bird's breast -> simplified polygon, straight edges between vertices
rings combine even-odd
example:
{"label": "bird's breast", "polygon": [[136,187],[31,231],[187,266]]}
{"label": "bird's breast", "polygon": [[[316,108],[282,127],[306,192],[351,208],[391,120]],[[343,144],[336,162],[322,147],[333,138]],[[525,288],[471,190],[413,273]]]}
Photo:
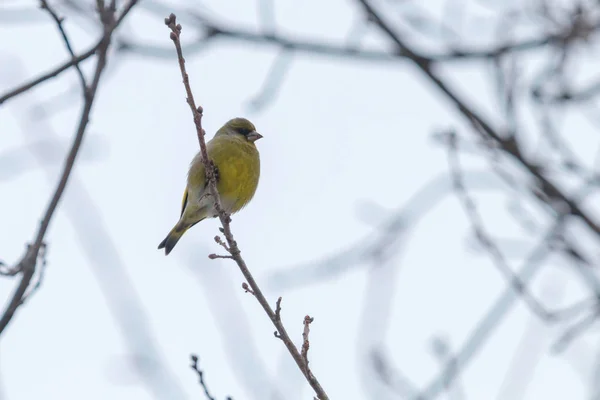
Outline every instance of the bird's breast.
{"label": "bird's breast", "polygon": [[213,160],[218,169],[218,181],[217,186],[223,205],[229,213],[233,213],[238,211],[246,205],[253,197],[257,188],[260,174],[260,160],[258,151],[255,146],[244,139],[243,140],[225,138],[213,139],[209,151],[209,158]]}

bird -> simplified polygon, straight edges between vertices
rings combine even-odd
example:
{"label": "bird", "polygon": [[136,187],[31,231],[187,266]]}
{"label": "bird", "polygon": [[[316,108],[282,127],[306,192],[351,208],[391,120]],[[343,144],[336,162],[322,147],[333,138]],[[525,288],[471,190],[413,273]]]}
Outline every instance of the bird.
{"label": "bird", "polygon": [[[230,215],[239,211],[251,201],[257,189],[260,175],[260,158],[255,142],[263,137],[248,119],[238,117],[227,121],[206,144],[208,158],[212,161],[215,167],[216,184],[223,209]],[[214,199],[210,196],[201,151],[192,160],[188,171],[187,182],[183,197],[180,217],[178,221],[158,247],[165,250],[165,255],[169,254],[186,231],[199,222],[210,217],[217,217],[218,213],[215,207]]]}

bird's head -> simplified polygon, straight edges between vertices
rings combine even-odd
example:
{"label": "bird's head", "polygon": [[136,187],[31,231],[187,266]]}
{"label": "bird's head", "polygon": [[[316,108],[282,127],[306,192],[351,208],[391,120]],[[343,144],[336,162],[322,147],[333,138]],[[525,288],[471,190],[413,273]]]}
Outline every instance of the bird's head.
{"label": "bird's head", "polygon": [[216,135],[228,134],[231,135],[239,135],[243,137],[250,142],[254,142],[258,140],[263,137],[262,135],[257,132],[255,126],[248,120],[244,118],[235,118],[230,120],[218,131]]}

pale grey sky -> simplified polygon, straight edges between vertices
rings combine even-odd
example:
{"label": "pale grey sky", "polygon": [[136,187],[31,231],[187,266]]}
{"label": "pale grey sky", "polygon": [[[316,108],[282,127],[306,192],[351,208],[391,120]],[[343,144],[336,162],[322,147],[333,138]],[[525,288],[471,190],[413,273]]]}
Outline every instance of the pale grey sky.
{"label": "pale grey sky", "polygon": [[[501,385],[524,336],[543,353],[531,376],[524,400],[586,398],[598,350],[593,335],[585,335],[561,355],[551,355],[549,349],[563,329],[541,324],[520,300],[516,300],[490,259],[469,247],[471,227],[450,188],[446,152],[430,135],[449,126],[470,137],[466,123],[413,67],[403,62],[376,63],[296,53],[273,102],[258,113],[248,103],[259,93],[277,50],[273,47],[219,40],[186,60],[196,99],[205,109],[204,124],[209,136],[229,118],[242,115],[252,120],[265,138],[258,143],[262,166],[259,189],[252,203],[233,219],[232,228],[246,261],[273,304],[283,295],[283,320],[296,342],[300,344],[304,314],[312,315],[310,365],[332,399],[397,399],[412,389],[397,382],[397,394],[374,380],[369,365],[371,346],[375,346],[418,388],[427,387],[442,367],[431,350],[432,340],[439,336],[456,352],[476,330],[491,327],[479,320],[493,309],[502,322],[458,378],[468,399],[512,399],[510,390]],[[217,399],[265,399],[278,390],[282,399],[308,399],[312,396],[255,299],[241,290],[242,276],[233,262],[209,260],[206,255],[221,250],[212,240],[217,231],[217,220],[205,221],[188,232],[168,258],[155,248],[177,219],[188,165],[198,146],[176,59],[111,54],[77,167],[48,234],[48,264],[42,287],[20,311],[0,340],[0,379],[6,399],[200,399],[204,397],[189,364],[189,353],[199,354],[209,387]],[[31,238],[55,183],[80,110],[76,100],[48,118],[38,118],[36,105],[56,106],[55,96],[78,83],[73,70],[0,107],[0,166],[2,154],[45,141],[26,154],[22,172],[0,171],[0,260],[16,261]],[[41,22],[0,24],[0,94],[68,57],[54,25],[40,9]],[[322,259],[377,241],[386,220],[407,204],[419,215],[398,245],[398,254],[375,270],[369,263],[340,262],[348,272],[309,286],[280,287],[272,275],[300,265],[317,268]],[[359,19],[358,7],[345,1],[283,1],[274,2],[277,27],[289,35],[343,41]],[[467,180],[477,192],[482,214],[495,235],[534,242],[510,217],[506,187],[484,172],[485,162],[463,155],[463,163],[474,168]],[[455,64],[442,72],[471,104],[497,121],[498,105],[493,99],[490,70]],[[538,274],[533,289],[551,305],[564,305],[581,298],[587,287],[556,258]],[[175,53],[161,18],[147,12],[156,4],[148,0],[133,11],[122,32]],[[215,2],[173,2],[211,15],[224,22],[257,25],[257,2],[226,0]],[[598,143],[583,119],[573,118],[562,125],[580,134],[572,142],[585,159],[591,159]],[[84,50],[97,39],[73,17],[65,22],[77,50]],[[131,350],[149,372],[146,381],[128,365]],[[363,43],[384,50],[380,35],[372,28]],[[1,279],[0,298],[4,305],[16,281]],[[184,41],[192,38],[191,22],[179,13]],[[494,13],[482,7],[471,11],[485,23]],[[430,190],[413,202],[412,197],[435,178]],[[433,15],[438,15],[443,2],[426,3]],[[18,7],[36,7],[36,0],[18,3]],[[550,222],[538,212],[536,221],[545,226]],[[164,363],[158,370],[151,367],[157,358]],[[514,266],[521,268],[521,257],[513,258]],[[17,7],[14,1],[0,7]]]}

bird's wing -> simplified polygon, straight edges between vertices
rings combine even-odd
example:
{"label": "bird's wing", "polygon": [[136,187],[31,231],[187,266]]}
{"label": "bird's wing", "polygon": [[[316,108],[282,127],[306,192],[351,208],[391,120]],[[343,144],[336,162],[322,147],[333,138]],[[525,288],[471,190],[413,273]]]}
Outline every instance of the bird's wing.
{"label": "bird's wing", "polygon": [[187,204],[188,198],[188,193],[187,186],[184,192],[182,203],[180,218],[183,216],[184,211]]}
{"label": "bird's wing", "polygon": [[195,203],[195,202],[202,197],[205,187],[205,170],[199,152],[193,159],[190,165],[190,170],[189,168],[186,188],[184,192],[180,218],[183,216],[185,209],[189,202]]}

